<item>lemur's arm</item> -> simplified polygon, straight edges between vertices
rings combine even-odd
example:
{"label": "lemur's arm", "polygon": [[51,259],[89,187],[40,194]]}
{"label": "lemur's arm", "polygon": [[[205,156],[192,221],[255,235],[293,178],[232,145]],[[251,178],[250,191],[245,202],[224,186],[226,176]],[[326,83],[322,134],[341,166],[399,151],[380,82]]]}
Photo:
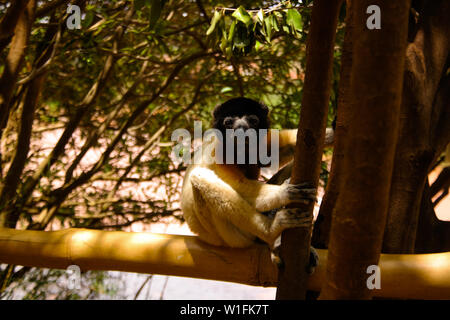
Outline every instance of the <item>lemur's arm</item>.
{"label": "lemur's arm", "polygon": [[[202,167],[197,167],[192,170],[189,177],[190,182],[192,185],[194,194],[198,193],[205,205],[212,222],[216,219],[228,220],[233,225],[259,238],[272,245],[275,240],[284,229],[303,225],[309,221],[305,220],[305,216],[300,213],[296,214],[283,209],[277,212],[274,219],[270,218],[258,211],[250,202],[257,203],[262,211],[270,210],[293,201],[292,199],[298,199],[298,189],[287,187],[292,185],[279,186],[273,185],[259,185],[257,181],[249,180],[238,182],[231,184],[223,180],[210,169]],[[260,187],[259,193],[243,192],[241,185],[245,185],[249,191],[253,187]],[[264,200],[263,195],[272,197],[271,201]],[[276,196],[266,193],[270,189]],[[222,234],[225,238],[229,234]]]}
{"label": "lemur's arm", "polygon": [[292,202],[299,202],[314,201],[315,199],[316,189],[310,188],[300,185],[295,185],[284,183],[280,185],[268,184],[257,180],[247,179],[243,174],[229,166],[218,165],[215,171],[219,178],[224,181],[253,207],[259,212],[264,212],[280,208]]}
{"label": "lemur's arm", "polygon": [[[293,159],[294,152],[296,144],[297,134],[297,129],[285,129],[283,130],[278,130],[279,142],[279,167],[283,167],[287,163]],[[271,139],[272,135],[271,133],[273,129],[269,129],[267,137],[267,142],[268,148],[271,148]]]}
{"label": "lemur's arm", "polygon": [[[295,149],[296,145],[297,135],[297,129],[286,129],[282,130],[278,130],[279,140],[279,166],[282,167],[293,159]],[[332,147],[334,140],[334,128],[326,128],[324,147]],[[269,149],[271,145],[271,131],[275,129],[269,129],[267,139]]]}

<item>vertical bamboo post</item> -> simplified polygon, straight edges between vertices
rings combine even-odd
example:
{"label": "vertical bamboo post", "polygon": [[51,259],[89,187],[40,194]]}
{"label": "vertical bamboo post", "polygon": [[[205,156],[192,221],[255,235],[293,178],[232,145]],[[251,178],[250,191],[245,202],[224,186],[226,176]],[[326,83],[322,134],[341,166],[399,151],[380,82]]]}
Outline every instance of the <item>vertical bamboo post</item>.
{"label": "vertical bamboo post", "polygon": [[[311,27],[308,35],[306,65],[306,73],[303,94],[302,106],[291,180],[292,184],[309,183],[316,188],[318,185],[325,133],[331,84],[334,42],[339,10],[342,0],[315,0],[313,5]],[[309,262],[311,231],[311,226],[285,230],[282,235],[282,241],[280,251],[280,256],[284,263],[279,273],[279,281],[276,299],[305,299],[308,274],[306,268]],[[314,202],[309,205],[300,209],[309,211],[312,225]]]}
{"label": "vertical bamboo post", "polygon": [[[353,20],[353,66],[351,76],[351,105],[354,109],[351,115],[347,140],[348,151],[344,159],[340,193],[332,219],[325,286],[322,288],[321,299],[370,299],[374,293],[367,286],[369,265],[378,265],[388,207],[390,186],[393,168],[402,91],[409,8],[409,0],[354,0],[352,8]],[[374,5],[380,9],[381,17],[380,29],[369,29],[367,21],[374,11],[367,9]]]}

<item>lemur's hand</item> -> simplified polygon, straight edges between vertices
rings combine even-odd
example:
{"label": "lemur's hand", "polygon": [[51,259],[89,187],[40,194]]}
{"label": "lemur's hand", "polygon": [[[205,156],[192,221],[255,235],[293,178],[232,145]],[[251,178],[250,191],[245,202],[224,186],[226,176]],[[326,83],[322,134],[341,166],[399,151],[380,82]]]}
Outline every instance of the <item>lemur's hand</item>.
{"label": "lemur's hand", "polygon": [[299,203],[308,204],[316,201],[316,197],[317,189],[313,187],[308,183],[296,184],[289,184],[290,179],[288,179],[281,185],[284,189],[285,193],[285,205],[292,203]]}

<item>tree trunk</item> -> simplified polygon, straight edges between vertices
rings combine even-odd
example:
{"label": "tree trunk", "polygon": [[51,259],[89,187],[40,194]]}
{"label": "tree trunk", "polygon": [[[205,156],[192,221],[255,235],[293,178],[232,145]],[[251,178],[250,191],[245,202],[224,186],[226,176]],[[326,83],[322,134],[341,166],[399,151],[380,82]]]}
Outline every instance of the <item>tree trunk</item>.
{"label": "tree trunk", "polygon": [[7,45],[11,39],[14,34],[14,30],[21,14],[24,10],[29,0],[18,0],[11,2],[9,7],[5,14],[1,20],[0,25],[0,53]]}
{"label": "tree trunk", "polygon": [[437,207],[436,206],[447,194],[448,196],[448,190],[450,187],[450,167],[445,167],[440,173],[438,177],[435,182],[431,185],[430,190],[430,199],[437,195],[441,190],[442,192],[438,198],[433,203],[433,207]]}
{"label": "tree trunk", "polygon": [[[339,11],[342,0],[316,0],[313,7],[310,33],[308,37],[306,61],[307,67],[304,86],[302,106],[291,180],[292,184],[307,183],[317,188],[318,184],[321,162],[330,94],[334,46],[334,42]],[[305,299],[307,279],[307,267],[309,262],[311,233],[311,227],[304,227],[287,230],[283,232],[280,256],[284,263],[284,267],[280,269],[279,282],[276,299]],[[314,202],[307,206],[298,209],[304,211],[308,211],[312,222]]]}
{"label": "tree trunk", "polygon": [[[32,24],[34,20],[35,4],[35,0],[30,0],[25,10],[22,11],[15,27],[15,32],[7,58],[4,71],[0,80],[0,138],[9,113],[9,104],[23,61],[30,34]],[[14,196],[16,191],[18,180],[15,175],[15,168],[11,167],[5,179],[0,186],[0,226],[7,226],[7,214],[2,212]]]}
{"label": "tree trunk", "polygon": [[[0,79],[0,139],[1,137],[1,133],[6,124],[6,120],[9,113],[9,105],[23,61],[25,54],[26,47],[27,47],[32,24],[34,20],[35,0],[31,0],[28,4],[25,9],[21,8],[15,8],[21,3],[25,4],[29,1],[21,1],[14,4],[8,12],[13,11],[12,13],[8,14],[2,22],[2,27],[7,33],[9,28],[3,27],[3,24],[9,21],[11,22],[16,22],[14,31],[14,35],[12,39],[11,44],[6,60],[5,67]],[[10,18],[9,15],[15,15]]]}
{"label": "tree trunk", "polygon": [[346,11],[347,11],[345,37],[342,52],[338,102],[335,134],[334,139],[334,148],[329,180],[327,185],[325,194],[322,201],[318,217],[315,223],[312,238],[312,245],[317,248],[328,248],[330,230],[333,211],[339,194],[342,172],[342,166],[346,148],[344,145],[347,139],[348,125],[351,110],[352,111],[350,95],[350,81],[352,62],[353,27],[352,24],[352,0],[347,0]]}
{"label": "tree trunk", "polygon": [[[32,127],[36,108],[38,104],[42,88],[47,75],[46,70],[31,80],[27,85],[26,92],[22,107],[17,145],[12,162],[5,180],[6,188],[2,191],[6,191],[1,195],[6,197],[1,199],[6,200],[3,215],[5,215],[4,227],[15,228],[21,212],[16,208],[15,195],[24,169],[27,161],[28,153],[30,149],[30,143],[32,131]],[[53,25],[48,28],[45,35],[36,52],[35,64],[33,70],[38,70],[50,59],[55,45],[59,38],[58,30],[58,26]],[[52,17],[49,23],[56,23],[56,19]]]}
{"label": "tree trunk", "polygon": [[401,111],[399,137],[396,153],[395,164],[390,194],[389,213],[384,237],[383,252],[390,253],[413,253],[415,245],[422,195],[430,167],[448,143],[450,138],[449,95],[450,87],[448,77],[442,79],[448,67],[450,47],[450,2],[446,0],[439,1],[427,1],[424,10],[420,14],[419,27],[413,42],[409,44],[406,53],[405,78]]}
{"label": "tree trunk", "polygon": [[415,246],[415,253],[445,252],[450,250],[450,221],[441,221],[437,219],[431,199],[431,193],[429,184],[427,180],[422,196],[419,221]]}
{"label": "tree trunk", "polygon": [[[371,265],[378,265],[389,201],[389,193],[394,161],[403,83],[404,57],[407,41],[409,0],[392,1],[388,0],[355,0],[352,7],[354,24],[353,65],[351,76],[351,93],[353,110],[346,144],[351,152],[346,153],[343,165],[341,189],[331,227],[326,280],[320,299],[369,299],[373,296],[367,285],[367,268]],[[370,16],[365,12],[370,5],[378,5],[381,10],[381,29],[368,30],[365,22]]]}

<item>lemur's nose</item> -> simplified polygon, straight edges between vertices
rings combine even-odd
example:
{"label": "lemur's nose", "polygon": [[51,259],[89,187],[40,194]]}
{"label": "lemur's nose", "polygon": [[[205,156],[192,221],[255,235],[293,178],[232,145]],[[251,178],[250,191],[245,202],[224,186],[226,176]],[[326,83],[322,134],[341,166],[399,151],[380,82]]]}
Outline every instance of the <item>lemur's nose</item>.
{"label": "lemur's nose", "polygon": [[250,127],[249,126],[247,121],[243,119],[239,119],[234,122],[233,129],[235,130],[239,129],[246,130]]}

